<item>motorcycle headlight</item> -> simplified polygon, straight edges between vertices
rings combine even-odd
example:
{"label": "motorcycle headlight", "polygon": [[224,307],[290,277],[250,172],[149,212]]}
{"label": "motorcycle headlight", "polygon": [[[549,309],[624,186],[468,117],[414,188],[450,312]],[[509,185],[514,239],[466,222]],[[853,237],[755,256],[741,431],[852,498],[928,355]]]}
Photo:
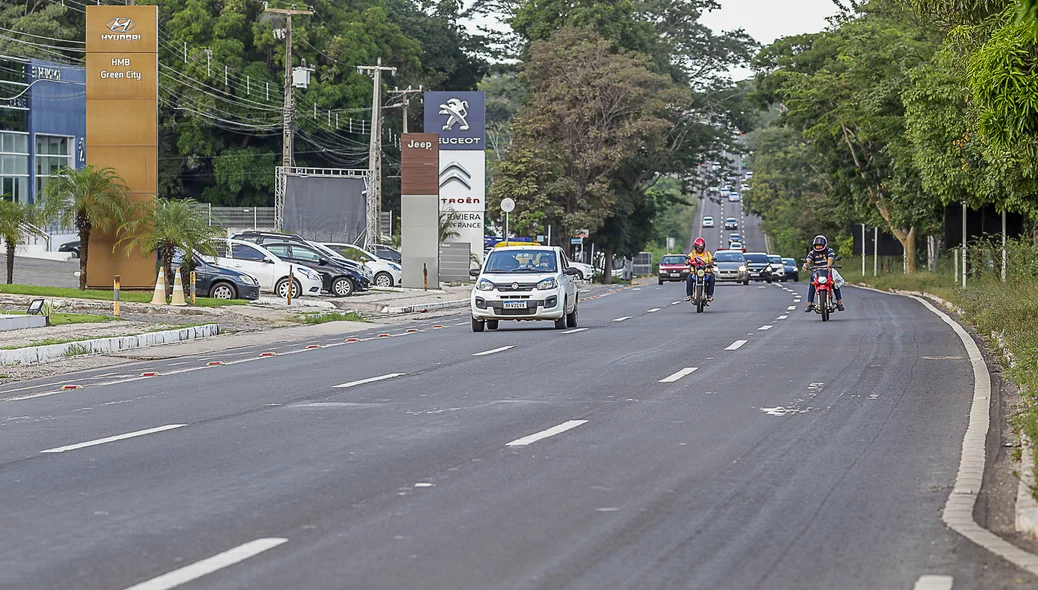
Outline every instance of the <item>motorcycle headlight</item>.
{"label": "motorcycle headlight", "polygon": [[551,278],[545,279],[536,284],[536,288],[539,290],[546,290],[553,289],[558,287],[558,281],[553,277]]}
{"label": "motorcycle headlight", "polygon": [[476,285],[476,289],[482,291],[492,291],[494,288],[494,284],[486,279],[480,279]]}
{"label": "motorcycle headlight", "polygon": [[705,270],[701,268],[698,268],[696,274],[698,275],[697,276],[701,277],[705,276]]}
{"label": "motorcycle headlight", "polygon": [[738,271],[741,272],[745,272],[747,271],[747,267],[744,265],[739,267],[738,266]]}
{"label": "motorcycle headlight", "polygon": [[827,277],[823,276],[819,276],[818,278],[818,282],[821,284],[823,284],[827,283]]}

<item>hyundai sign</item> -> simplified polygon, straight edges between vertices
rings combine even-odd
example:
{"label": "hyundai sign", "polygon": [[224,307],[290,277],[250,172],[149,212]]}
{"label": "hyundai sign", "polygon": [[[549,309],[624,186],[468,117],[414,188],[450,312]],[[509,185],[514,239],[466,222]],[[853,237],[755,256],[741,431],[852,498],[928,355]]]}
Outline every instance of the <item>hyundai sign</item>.
{"label": "hyundai sign", "polygon": [[485,147],[485,94],[481,92],[450,92],[437,91],[424,93],[424,129],[426,133],[439,133],[440,150],[474,150],[483,151]]}

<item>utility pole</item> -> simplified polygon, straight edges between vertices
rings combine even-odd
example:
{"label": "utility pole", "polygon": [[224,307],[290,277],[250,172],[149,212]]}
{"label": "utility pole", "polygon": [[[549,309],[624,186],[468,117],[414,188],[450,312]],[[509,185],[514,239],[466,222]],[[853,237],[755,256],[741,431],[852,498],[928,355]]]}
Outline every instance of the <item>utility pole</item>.
{"label": "utility pole", "polygon": [[292,15],[312,15],[313,11],[305,10],[285,9],[265,8],[265,12],[286,15],[286,30],[285,41],[286,45],[285,58],[284,116],[283,133],[283,167],[291,167],[293,162],[294,120],[294,102],[292,72]]}
{"label": "utility pole", "polygon": [[372,122],[370,129],[369,158],[369,176],[371,180],[371,186],[368,191],[367,216],[366,247],[372,249],[377,242],[381,212],[381,136],[382,122],[380,97],[381,93],[381,75],[384,70],[395,74],[396,68],[382,66],[380,56],[375,66],[357,66],[358,73],[370,73],[373,77]]}
{"label": "utility pole", "polygon": [[404,134],[408,133],[408,122],[409,94],[417,94],[423,92],[423,87],[420,85],[418,89],[414,89],[409,85],[407,89],[401,90],[396,88],[388,93],[394,97],[396,96],[400,96],[402,100],[399,104],[392,105],[392,107],[402,107],[403,122],[402,127],[402,133]]}

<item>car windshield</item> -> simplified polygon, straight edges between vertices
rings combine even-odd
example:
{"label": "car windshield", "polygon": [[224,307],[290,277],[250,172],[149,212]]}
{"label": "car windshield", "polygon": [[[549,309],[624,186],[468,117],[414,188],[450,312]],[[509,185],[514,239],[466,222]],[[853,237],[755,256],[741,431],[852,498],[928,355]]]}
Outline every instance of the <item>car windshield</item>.
{"label": "car windshield", "polygon": [[686,256],[676,255],[670,255],[662,257],[660,264],[669,265],[677,265],[684,264],[686,260]]}
{"label": "car windshield", "polygon": [[790,265],[795,266],[796,264],[795,260],[791,258],[783,258],[782,260],[786,265]]}
{"label": "car windshield", "polygon": [[769,261],[767,255],[760,253],[748,253],[744,255],[747,262],[756,263],[768,263]]}
{"label": "car windshield", "polygon": [[715,256],[715,260],[718,262],[743,262],[744,258],[742,254],[737,252],[718,252]]}
{"label": "car windshield", "polygon": [[769,255],[768,258],[772,263],[781,263],[782,261],[781,257],[776,255]]}
{"label": "car windshield", "polygon": [[492,252],[487,262],[485,271],[491,273],[511,273],[515,272],[528,273],[557,272],[557,266],[556,257],[553,251],[537,250],[524,250],[500,250]]}

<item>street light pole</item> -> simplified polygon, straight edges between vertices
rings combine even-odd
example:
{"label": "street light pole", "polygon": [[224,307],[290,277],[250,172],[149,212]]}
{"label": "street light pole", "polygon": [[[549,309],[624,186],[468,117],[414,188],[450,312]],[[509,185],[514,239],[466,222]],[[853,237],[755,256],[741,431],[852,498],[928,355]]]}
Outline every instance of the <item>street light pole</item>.
{"label": "street light pole", "polygon": [[283,129],[283,152],[282,165],[287,168],[292,167],[294,134],[294,102],[292,72],[292,15],[312,15],[313,11],[305,10],[285,9],[265,8],[265,12],[274,13],[284,15],[286,19],[285,52],[285,75]]}

